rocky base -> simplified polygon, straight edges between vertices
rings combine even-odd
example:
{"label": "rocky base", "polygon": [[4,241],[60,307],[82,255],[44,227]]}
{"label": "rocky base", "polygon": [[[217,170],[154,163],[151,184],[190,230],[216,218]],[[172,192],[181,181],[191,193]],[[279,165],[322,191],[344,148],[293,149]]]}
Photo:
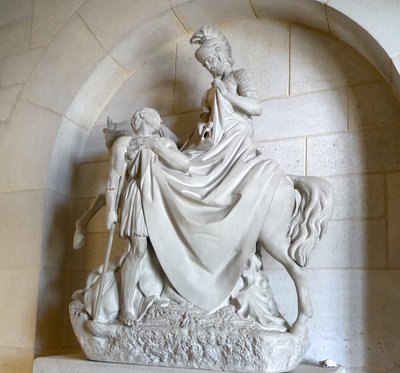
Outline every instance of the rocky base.
{"label": "rocky base", "polygon": [[91,321],[89,316],[83,309],[83,304],[77,300],[70,304],[70,315],[75,334],[85,354],[90,360],[160,366],[247,372],[287,372],[295,369],[300,363],[309,345],[309,340],[287,333],[265,331],[253,320],[242,320],[234,312],[233,308],[228,306],[212,314],[206,313],[196,308],[172,302],[166,307],[155,304],[151,306],[144,318],[131,327],[126,326],[117,321],[106,324]]}

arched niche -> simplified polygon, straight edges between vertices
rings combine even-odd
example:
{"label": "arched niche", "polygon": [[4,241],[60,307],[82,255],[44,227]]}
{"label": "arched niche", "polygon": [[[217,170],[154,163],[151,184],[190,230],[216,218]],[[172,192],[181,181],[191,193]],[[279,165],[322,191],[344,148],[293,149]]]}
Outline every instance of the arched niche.
{"label": "arched niche", "polygon": [[[68,21],[47,48],[27,83],[13,114],[13,120],[18,124],[9,139],[10,154],[14,154],[11,146],[16,143],[17,131],[33,131],[33,137],[39,144],[31,169],[22,171],[29,156],[29,150],[23,150],[12,166],[6,167],[5,174],[16,171],[16,178],[3,188],[7,190],[45,189],[49,192],[43,207],[45,224],[42,244],[41,277],[44,284],[50,279],[58,278],[58,273],[66,270],[66,251],[69,242],[67,238],[58,245],[63,254],[54,257],[54,243],[57,239],[55,232],[59,233],[65,219],[56,217],[68,210],[71,200],[76,170],[87,137],[100,113],[116,93],[132,75],[139,76],[147,61],[181,39],[185,39],[196,27],[205,22],[214,24],[245,19],[277,19],[295,24],[299,23],[333,35],[350,45],[367,58],[381,73],[389,84],[398,92],[399,82],[397,51],[393,47],[394,32],[397,26],[390,27],[384,34],[371,19],[375,17],[390,17],[391,8],[375,13],[373,8],[364,12],[359,4],[353,7],[344,5],[343,1],[333,1],[324,2],[311,0],[299,1],[221,1],[217,2],[200,1],[138,1],[134,4],[122,1],[109,4],[103,1],[86,1]],[[37,342],[38,349],[43,351],[62,346],[61,340],[45,334],[46,324],[47,303],[43,301],[44,293],[39,291]],[[27,128],[26,122],[29,117],[31,128]],[[58,288],[65,290],[64,284],[59,283]],[[49,341],[41,345],[41,339]],[[57,312],[63,311],[56,307]]]}

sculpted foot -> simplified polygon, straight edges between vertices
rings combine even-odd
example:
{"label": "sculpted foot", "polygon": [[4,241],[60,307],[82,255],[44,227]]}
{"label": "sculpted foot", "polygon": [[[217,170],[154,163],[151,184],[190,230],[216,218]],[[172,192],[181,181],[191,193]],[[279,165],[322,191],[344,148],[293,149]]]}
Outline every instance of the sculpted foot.
{"label": "sculpted foot", "polygon": [[122,311],[120,316],[119,319],[121,322],[127,326],[131,327],[135,325],[136,318],[132,312],[124,311]]}

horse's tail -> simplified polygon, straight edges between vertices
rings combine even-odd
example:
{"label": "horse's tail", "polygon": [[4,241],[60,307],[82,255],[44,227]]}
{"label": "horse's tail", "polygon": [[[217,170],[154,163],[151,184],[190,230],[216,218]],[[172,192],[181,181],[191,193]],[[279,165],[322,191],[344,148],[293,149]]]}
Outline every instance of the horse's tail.
{"label": "horse's tail", "polygon": [[308,263],[311,254],[317,246],[319,241],[323,238],[326,232],[328,223],[333,213],[333,194],[331,184],[322,178],[306,176],[291,176],[295,189],[300,193],[300,199],[296,205],[292,218],[289,231],[289,235],[291,238],[291,243],[288,252],[289,256],[301,267],[305,267]]}

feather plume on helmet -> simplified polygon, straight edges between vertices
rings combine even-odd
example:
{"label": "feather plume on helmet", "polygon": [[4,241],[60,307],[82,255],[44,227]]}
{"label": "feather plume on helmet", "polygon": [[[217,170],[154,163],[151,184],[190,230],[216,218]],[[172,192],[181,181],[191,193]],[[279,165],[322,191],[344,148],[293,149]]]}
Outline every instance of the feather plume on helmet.
{"label": "feather plume on helmet", "polygon": [[196,53],[202,49],[212,50],[215,52],[217,47],[222,47],[226,60],[231,66],[234,64],[234,60],[232,57],[231,48],[230,44],[225,36],[218,30],[212,26],[208,25],[204,25],[197,30],[192,36],[190,40],[190,44],[200,44],[200,47],[196,51]]}

